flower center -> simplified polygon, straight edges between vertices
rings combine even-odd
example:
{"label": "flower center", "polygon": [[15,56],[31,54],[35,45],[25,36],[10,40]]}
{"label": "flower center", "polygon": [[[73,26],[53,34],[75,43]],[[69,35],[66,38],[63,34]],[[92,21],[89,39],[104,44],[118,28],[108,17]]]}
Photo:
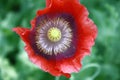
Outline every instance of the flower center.
{"label": "flower center", "polygon": [[48,39],[53,42],[56,42],[60,40],[61,38],[61,31],[57,28],[53,27],[49,29],[47,33]]}
{"label": "flower center", "polygon": [[70,23],[63,18],[59,17],[55,17],[53,18],[44,20],[40,20],[42,21],[40,22],[38,28],[37,26],[36,31],[35,35],[36,34],[35,38],[36,42],[35,42],[38,49],[44,53],[46,55],[52,55],[50,56],[54,55],[56,56],[60,54],[61,54],[66,51],[72,46],[69,45],[73,44],[70,42],[72,42],[73,34]]}

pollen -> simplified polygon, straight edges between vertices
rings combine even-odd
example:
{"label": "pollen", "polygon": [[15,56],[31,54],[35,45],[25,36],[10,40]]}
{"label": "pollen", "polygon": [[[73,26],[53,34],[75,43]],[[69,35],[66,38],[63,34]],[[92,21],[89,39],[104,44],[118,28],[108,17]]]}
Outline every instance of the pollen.
{"label": "pollen", "polygon": [[48,39],[53,42],[56,42],[60,40],[61,38],[61,32],[58,28],[54,27],[53,27],[49,29],[47,33]]}

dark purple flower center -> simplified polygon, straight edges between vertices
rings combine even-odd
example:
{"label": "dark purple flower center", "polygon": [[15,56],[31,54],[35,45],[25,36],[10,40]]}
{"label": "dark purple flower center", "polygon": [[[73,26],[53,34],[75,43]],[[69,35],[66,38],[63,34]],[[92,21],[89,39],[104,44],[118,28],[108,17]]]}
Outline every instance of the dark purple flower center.
{"label": "dark purple flower center", "polygon": [[31,43],[32,47],[36,54],[40,55],[46,58],[47,59],[59,60],[65,58],[67,58],[73,56],[76,50],[76,29],[75,29],[76,27],[75,22],[72,16],[71,16],[67,14],[47,14],[37,17],[36,22],[36,26],[32,31],[30,37]]}

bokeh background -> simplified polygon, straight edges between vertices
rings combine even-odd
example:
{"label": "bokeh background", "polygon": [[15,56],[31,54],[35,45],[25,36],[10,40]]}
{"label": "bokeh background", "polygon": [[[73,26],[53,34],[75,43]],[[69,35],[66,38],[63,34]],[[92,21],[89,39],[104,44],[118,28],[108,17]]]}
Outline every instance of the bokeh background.
{"label": "bokeh background", "polygon": [[78,73],[73,73],[71,78],[69,79],[63,76],[59,77],[55,77],[50,75],[50,74],[45,72],[41,70],[36,66],[30,62],[25,51],[24,50],[24,46],[25,44],[23,43],[18,35],[12,31],[12,27],[13,28],[17,26],[21,26],[25,27],[30,28],[30,22],[35,16],[37,10],[42,9],[45,7],[45,0],[0,0],[0,80],[120,80],[120,0],[81,0],[81,3],[86,6],[88,10],[90,13],[89,17],[94,21],[98,28],[98,38],[97,36],[96,42],[93,48],[90,56],[86,56],[83,60],[82,62],[83,66],[80,72]]}

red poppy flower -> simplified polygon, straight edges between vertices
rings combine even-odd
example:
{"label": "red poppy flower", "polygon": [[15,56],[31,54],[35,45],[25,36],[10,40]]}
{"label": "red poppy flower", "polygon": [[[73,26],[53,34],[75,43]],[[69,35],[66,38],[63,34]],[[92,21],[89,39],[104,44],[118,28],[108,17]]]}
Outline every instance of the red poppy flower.
{"label": "red poppy flower", "polygon": [[81,61],[84,56],[89,54],[92,46],[94,45],[94,41],[96,37],[97,33],[97,29],[96,26],[91,19],[88,18],[88,12],[86,8],[81,4],[80,5],[79,0],[46,0],[46,3],[47,7],[43,10],[39,10],[37,11],[37,15],[31,22],[32,27],[31,29],[23,28],[15,28],[13,29],[22,39],[25,43],[26,44],[25,49],[26,50],[30,60],[40,68],[45,71],[55,76],[59,76],[63,75],[67,77],[70,77],[70,74],[73,72],[77,72],[80,70],[81,66]]}

